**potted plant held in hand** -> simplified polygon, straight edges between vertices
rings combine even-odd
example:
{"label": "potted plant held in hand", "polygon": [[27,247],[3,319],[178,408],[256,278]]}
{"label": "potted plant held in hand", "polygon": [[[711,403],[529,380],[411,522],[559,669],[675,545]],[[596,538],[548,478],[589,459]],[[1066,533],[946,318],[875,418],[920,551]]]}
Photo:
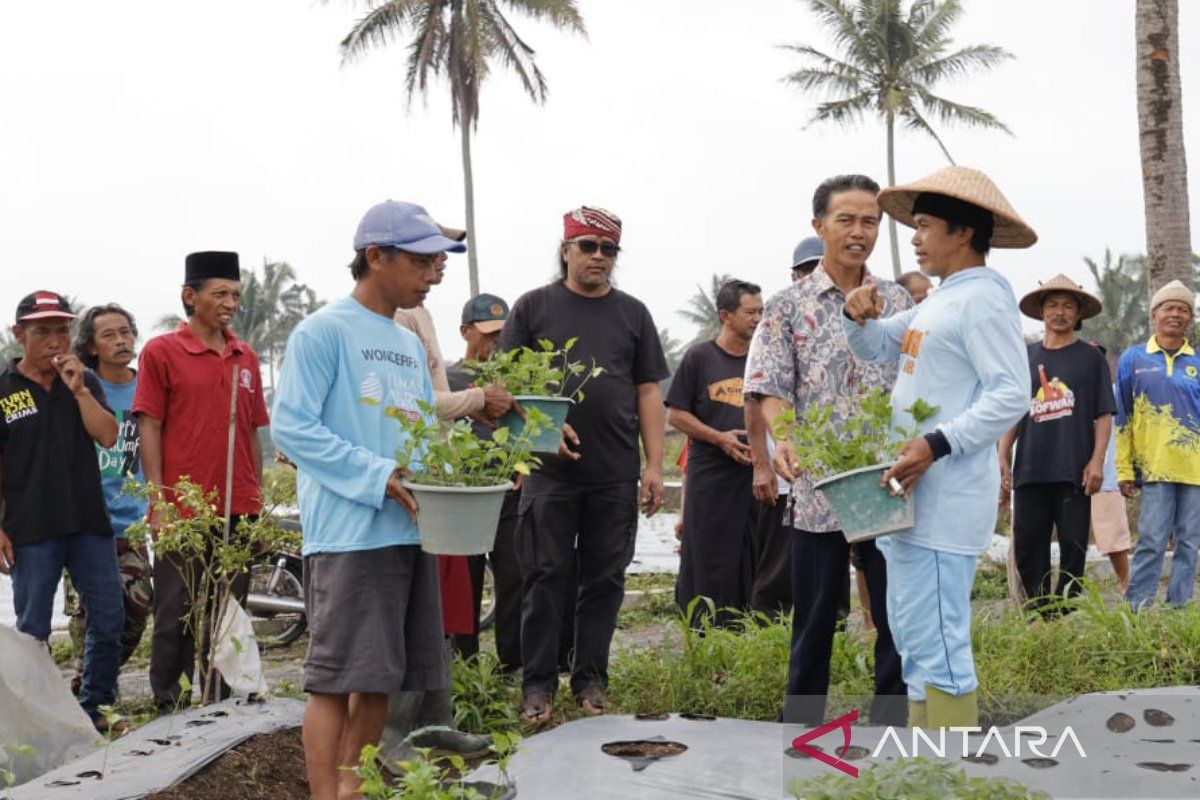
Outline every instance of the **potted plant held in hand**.
{"label": "potted plant held in hand", "polygon": [[414,417],[400,416],[399,423],[407,435],[406,445],[397,453],[398,464],[408,472],[403,484],[416,498],[419,508],[417,522],[423,551],[444,555],[474,555],[491,552],[505,492],[512,488],[514,475],[528,475],[540,462],[531,452],[531,442],[550,421],[535,408],[527,409],[524,430],[515,434],[506,427],[497,428],[489,439],[477,438],[468,421],[460,420],[450,425],[438,424],[432,407],[422,404],[423,415]]}
{"label": "potted plant held in hand", "polygon": [[[555,455],[558,451],[563,428],[570,406],[584,398],[582,388],[590,379],[600,376],[604,370],[593,362],[590,367],[581,362],[569,360],[569,354],[578,337],[569,339],[560,350],[549,340],[539,340],[537,349],[527,347],[495,353],[489,361],[468,361],[463,365],[476,376],[478,385],[500,384],[512,393],[523,410],[536,409],[545,416],[546,422],[532,440],[532,453],[539,455]],[[506,427],[514,434],[521,434],[526,424],[520,412],[513,410],[501,417],[496,424]]]}
{"label": "potted plant held in hand", "polygon": [[814,488],[821,492],[836,515],[845,537],[850,542],[862,541],[912,528],[915,520],[913,504],[905,497],[880,486],[883,474],[890,468],[903,441],[919,435],[918,427],[938,412],[921,399],[905,410],[915,423],[912,430],[891,426],[892,410],[888,393],[877,389],[859,396],[853,411],[840,426],[834,424],[832,405],[809,405],[798,419],[791,409],[782,415],[775,425],[776,438],[789,438],[794,445],[797,466],[815,479]]}

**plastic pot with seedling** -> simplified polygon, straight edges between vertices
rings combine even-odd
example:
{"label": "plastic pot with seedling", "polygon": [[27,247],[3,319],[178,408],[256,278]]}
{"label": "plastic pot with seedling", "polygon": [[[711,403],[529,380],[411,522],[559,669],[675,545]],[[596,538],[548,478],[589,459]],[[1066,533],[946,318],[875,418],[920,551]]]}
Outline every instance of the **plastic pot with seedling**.
{"label": "plastic pot with seedling", "polygon": [[527,475],[542,462],[531,454],[532,442],[550,423],[549,418],[535,407],[526,408],[526,417],[520,433],[499,426],[488,440],[475,435],[469,422],[461,420],[449,425],[438,424],[432,406],[421,404],[421,415],[401,415],[398,422],[407,435],[405,445],[397,454],[397,461],[408,473],[403,485],[416,497],[419,508],[417,519],[422,549],[430,553],[448,555],[471,555],[487,553],[492,550],[505,492],[512,488],[514,475]]}
{"label": "plastic pot with seedling", "polygon": [[[463,364],[474,375],[478,385],[499,384],[512,393],[523,410],[537,409],[548,419],[531,441],[533,454],[548,456],[557,454],[562,435],[562,430],[571,404],[584,400],[583,387],[588,381],[603,374],[604,370],[592,361],[591,365],[569,360],[570,352],[578,338],[570,338],[560,350],[549,340],[539,340],[537,348],[524,347],[496,353],[488,361],[468,361]],[[500,417],[497,424],[519,436],[527,423],[515,409]]]}
{"label": "plastic pot with seedling", "polygon": [[893,465],[896,454],[904,441],[920,435],[919,428],[939,411],[920,399],[905,411],[915,423],[910,429],[892,425],[893,411],[888,393],[877,389],[853,398],[840,425],[834,423],[834,406],[830,404],[810,404],[799,417],[790,409],[777,419],[774,432],[777,439],[787,438],[793,442],[798,467],[814,479],[814,488],[820,491],[836,515],[844,535],[848,542],[864,541],[912,528],[916,519],[911,499],[880,486],[882,475]]}

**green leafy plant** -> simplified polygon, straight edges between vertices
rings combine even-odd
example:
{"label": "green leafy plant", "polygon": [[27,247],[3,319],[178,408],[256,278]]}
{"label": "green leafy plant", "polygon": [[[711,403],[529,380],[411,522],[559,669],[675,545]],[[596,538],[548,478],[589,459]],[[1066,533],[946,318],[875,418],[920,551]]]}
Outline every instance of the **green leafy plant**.
{"label": "green leafy plant", "polygon": [[561,349],[556,349],[553,342],[545,339],[539,340],[537,349],[526,347],[494,353],[488,361],[466,361],[463,366],[476,376],[476,382],[481,385],[499,384],[515,395],[562,396],[578,402],[584,400],[583,387],[590,379],[600,376],[604,371],[593,359],[591,365],[569,360],[569,354],[578,337],[569,339]]}
{"label": "green leafy plant", "polygon": [[465,659],[460,655],[456,655],[451,670],[454,721],[456,729],[472,733],[483,734],[515,730],[519,725],[517,700],[512,680],[503,671],[496,655],[492,651],[481,650]]}
{"label": "green leafy plant", "polygon": [[399,776],[390,784],[378,765],[378,747],[370,745],[363,748],[355,774],[363,781],[358,791],[365,800],[488,800],[501,795],[510,784],[507,767],[516,752],[520,737],[515,734],[496,733],[493,737],[490,756],[483,763],[496,765],[502,779],[493,793],[485,794],[475,786],[457,782],[454,777],[464,775],[468,770],[466,761],[460,756],[447,756],[433,757],[428,749],[418,749],[416,757],[399,762],[392,771]]}
{"label": "green leafy plant", "polygon": [[[426,485],[483,487],[500,485],[510,480],[514,474],[527,475],[542,462],[531,454],[533,438],[551,423],[549,417],[535,408],[526,409],[525,427],[520,434],[514,434],[506,427],[496,428],[489,440],[476,436],[469,422],[463,419],[448,425],[437,422],[433,407],[421,402],[422,414],[414,417],[399,416],[399,424],[407,435],[404,446],[397,452],[398,465],[413,470],[408,479],[414,483]],[[419,469],[412,468],[419,463]]]}
{"label": "green leafy plant", "polygon": [[[153,484],[127,483],[124,491],[146,498],[152,513],[160,523],[156,533],[146,519],[128,528],[127,538],[133,547],[148,541],[156,560],[169,558],[179,566],[191,610],[183,623],[208,649],[200,685],[202,703],[216,702],[219,694],[220,677],[214,663],[218,643],[217,627],[229,603],[234,602],[233,585],[237,578],[248,573],[255,559],[260,553],[298,547],[300,534],[281,529],[274,521],[273,509],[265,508],[258,518],[241,517],[235,529],[225,532],[225,520],[218,508],[216,490],[208,492],[185,477],[167,490]],[[185,693],[190,698],[191,683],[188,679]]]}
{"label": "green leafy plant", "polygon": [[919,758],[891,763],[874,764],[860,771],[858,778],[832,773],[792,783],[788,792],[799,800],[940,800],[947,798],[971,798],[975,800],[1031,800],[1050,797],[1044,793],[1026,788],[1009,779],[968,777],[964,770],[952,764]]}
{"label": "green leafy plant", "polygon": [[4,790],[0,795],[0,800],[5,800],[9,796],[7,790],[12,788],[16,784],[17,776],[13,767],[18,757],[36,755],[37,749],[30,745],[23,745],[18,742],[12,742],[3,746],[0,750],[6,751],[7,755],[5,760],[6,766],[0,770],[0,790]]}
{"label": "green leafy plant", "polygon": [[818,480],[829,476],[891,461],[904,441],[919,435],[919,426],[937,413],[938,409],[919,399],[906,410],[916,424],[910,429],[892,425],[892,409],[889,395],[880,388],[857,395],[853,402],[851,411],[841,425],[835,424],[833,404],[810,404],[799,416],[790,408],[777,418],[774,428],[775,439],[788,439],[793,442],[799,467]]}

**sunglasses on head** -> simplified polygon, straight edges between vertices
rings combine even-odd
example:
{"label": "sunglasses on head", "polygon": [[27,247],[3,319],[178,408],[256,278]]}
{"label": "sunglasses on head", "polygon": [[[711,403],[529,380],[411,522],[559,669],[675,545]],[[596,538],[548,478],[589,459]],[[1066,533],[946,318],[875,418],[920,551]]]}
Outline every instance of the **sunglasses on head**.
{"label": "sunglasses on head", "polygon": [[586,240],[571,240],[571,243],[576,245],[583,254],[590,255],[599,250],[602,255],[609,258],[615,257],[620,251],[620,247],[616,244],[605,242],[600,242],[584,239]]}

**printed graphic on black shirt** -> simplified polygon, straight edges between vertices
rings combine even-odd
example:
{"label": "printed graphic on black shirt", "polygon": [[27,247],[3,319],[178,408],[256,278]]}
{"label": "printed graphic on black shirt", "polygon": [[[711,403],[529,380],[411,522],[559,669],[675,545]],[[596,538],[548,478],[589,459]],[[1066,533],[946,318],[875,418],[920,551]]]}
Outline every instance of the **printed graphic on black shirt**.
{"label": "printed graphic on black shirt", "polygon": [[31,392],[26,389],[21,389],[0,398],[0,410],[4,415],[6,424],[11,424],[15,421],[38,414],[37,405]]}
{"label": "printed graphic on black shirt", "polygon": [[740,408],[744,407],[743,388],[743,377],[739,376],[723,380],[709,384],[707,388],[709,399]]}
{"label": "printed graphic on black shirt", "polygon": [[1047,379],[1045,364],[1037,364],[1040,386],[1031,401],[1030,410],[1032,421],[1038,423],[1071,416],[1075,405],[1075,393],[1058,377]]}

